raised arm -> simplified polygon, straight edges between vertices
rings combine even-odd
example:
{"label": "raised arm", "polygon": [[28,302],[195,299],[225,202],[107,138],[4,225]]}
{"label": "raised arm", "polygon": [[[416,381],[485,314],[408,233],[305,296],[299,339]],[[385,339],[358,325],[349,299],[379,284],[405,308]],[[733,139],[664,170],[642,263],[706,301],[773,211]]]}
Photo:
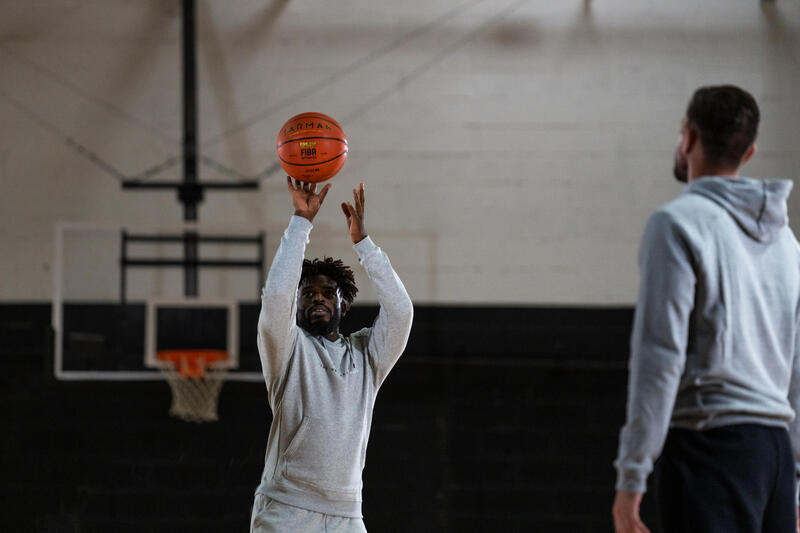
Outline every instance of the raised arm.
{"label": "raised arm", "polygon": [[273,260],[261,297],[261,309],[258,322],[257,343],[264,376],[270,393],[276,389],[276,385],[281,378],[291,355],[297,334],[296,317],[296,293],[301,274],[304,254],[313,219],[321,206],[331,185],[327,185],[317,194],[315,184],[296,182],[287,177],[287,184],[295,210],[294,215],[283,235],[277,252]]}
{"label": "raised arm", "polygon": [[[795,461],[795,476],[800,481],[800,324],[798,324],[795,334],[795,346],[790,388],[789,391],[789,402],[796,415],[790,425],[789,431],[791,443],[793,448]],[[800,508],[798,506],[796,530],[800,533]],[[800,316],[800,309],[798,309],[798,316]]]}
{"label": "raised arm", "polygon": [[617,471],[617,494],[613,511],[616,531],[644,531],[638,515],[638,506],[646,487],[646,480],[664,444],[681,377],[685,366],[690,314],[693,308],[696,277],[692,264],[692,255],[684,234],[669,214],[657,211],[651,218],[645,231],[640,251],[641,281],[631,340],[627,409],[627,421],[620,434],[619,451],[615,464]]}
{"label": "raised arm", "polygon": [[366,271],[377,292],[380,307],[378,316],[372,328],[368,344],[368,356],[374,372],[376,386],[380,386],[404,350],[409,336],[413,317],[413,306],[403,284],[393,269],[386,254],[370,239],[366,231],[364,221],[364,210],[365,200],[363,182],[358,189],[353,191],[354,203],[342,203],[342,208],[347,220],[349,234],[360,262]]}

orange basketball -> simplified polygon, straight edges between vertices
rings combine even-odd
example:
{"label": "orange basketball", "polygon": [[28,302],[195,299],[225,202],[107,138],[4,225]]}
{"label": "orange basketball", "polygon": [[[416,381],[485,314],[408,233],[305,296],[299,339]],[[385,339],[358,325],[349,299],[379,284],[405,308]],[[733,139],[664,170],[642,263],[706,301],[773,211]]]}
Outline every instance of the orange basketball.
{"label": "orange basketball", "polygon": [[293,117],[286,122],[279,132],[276,145],[279,161],[288,175],[298,180],[308,182],[321,182],[329,179],[339,172],[345,162],[348,151],[347,139],[339,123],[331,117],[320,113],[303,113]]}

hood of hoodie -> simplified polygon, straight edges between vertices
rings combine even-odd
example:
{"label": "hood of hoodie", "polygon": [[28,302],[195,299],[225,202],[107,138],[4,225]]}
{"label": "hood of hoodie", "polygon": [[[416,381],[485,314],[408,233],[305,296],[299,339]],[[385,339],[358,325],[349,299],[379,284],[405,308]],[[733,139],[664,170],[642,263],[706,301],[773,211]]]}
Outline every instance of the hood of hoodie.
{"label": "hood of hoodie", "polygon": [[686,188],[685,193],[705,196],[721,206],[732,216],[745,233],[755,240],[766,243],[774,241],[782,228],[788,224],[787,199],[794,183],[789,180],[763,180],[744,177],[733,178],[705,177],[692,181]]}

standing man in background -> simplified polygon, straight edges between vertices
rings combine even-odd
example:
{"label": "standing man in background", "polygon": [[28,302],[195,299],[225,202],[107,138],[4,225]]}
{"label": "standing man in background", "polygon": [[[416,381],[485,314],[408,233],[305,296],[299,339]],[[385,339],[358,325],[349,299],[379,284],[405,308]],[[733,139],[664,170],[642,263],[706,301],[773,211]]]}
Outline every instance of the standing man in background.
{"label": "standing man in background", "polygon": [[256,492],[251,522],[251,533],[362,533],[366,531],[362,518],[362,474],[377,391],[406,347],[414,310],[406,291],[384,252],[369,239],[364,224],[365,199],[363,183],[353,194],[353,204],[342,203],[350,237],[359,260],[377,291],[380,308],[375,324],[345,337],[339,333],[340,318],[348,311],[357,291],[352,270],[337,259],[303,260],[312,222],[332,185],[328,184],[317,194],[315,184],[296,182],[287,177],[288,188],[295,211],[275,256],[262,295],[262,305],[258,323],[258,347],[273,417],[268,440],[264,472]]}
{"label": "standing man in background", "polygon": [[675,158],[674,177],[688,184],[680,197],[656,210],[646,226],[640,250],[641,284],[632,333],[626,423],[621,432],[617,461],[617,490],[612,512],[617,533],[649,531],[639,518],[639,506],[655,459],[661,454],[656,470],[656,491],[664,533],[761,533],[798,531],[795,485],[800,429],[795,415],[800,407],[800,366],[798,328],[800,300],[800,247],[788,225],[787,198],[793,184],[787,180],[758,180],[739,176],[739,168],[753,156],[759,119],[758,105],[750,94],[734,86],[702,87],[695,92],[683,121]]}

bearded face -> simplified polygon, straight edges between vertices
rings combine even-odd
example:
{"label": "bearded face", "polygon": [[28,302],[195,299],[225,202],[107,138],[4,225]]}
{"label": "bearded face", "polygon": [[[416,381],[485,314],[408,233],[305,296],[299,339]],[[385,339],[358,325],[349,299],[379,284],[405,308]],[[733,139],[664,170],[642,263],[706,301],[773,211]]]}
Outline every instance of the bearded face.
{"label": "bearded face", "polygon": [[685,118],[681,122],[681,127],[675,151],[673,167],[673,174],[676,180],[682,183],[688,183],[688,161],[684,149],[684,143],[688,134],[687,119]]}
{"label": "bearded face", "polygon": [[298,290],[297,321],[298,325],[315,336],[327,336],[331,334],[337,334],[342,316],[342,308],[346,306],[343,302],[340,291],[335,281],[324,275],[319,275],[304,279]]}
{"label": "bearded face", "polygon": [[673,174],[676,180],[682,183],[688,183],[688,163],[685,156],[682,152],[680,140],[675,151],[673,170]]}

